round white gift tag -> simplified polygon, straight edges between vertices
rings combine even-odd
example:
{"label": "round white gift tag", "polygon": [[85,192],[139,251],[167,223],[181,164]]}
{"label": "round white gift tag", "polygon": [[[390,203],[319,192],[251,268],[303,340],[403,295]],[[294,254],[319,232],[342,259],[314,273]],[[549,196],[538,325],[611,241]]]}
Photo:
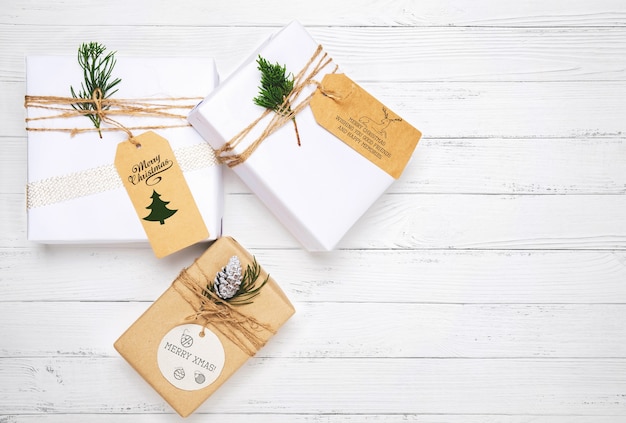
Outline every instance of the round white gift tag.
{"label": "round white gift tag", "polygon": [[213,383],[220,375],[224,366],[225,358],[224,348],[217,335],[207,328],[203,330],[202,325],[192,324],[185,324],[174,327],[162,339],[158,349],[157,358],[158,367],[165,378],[176,387],[183,390],[191,391],[201,389]]}

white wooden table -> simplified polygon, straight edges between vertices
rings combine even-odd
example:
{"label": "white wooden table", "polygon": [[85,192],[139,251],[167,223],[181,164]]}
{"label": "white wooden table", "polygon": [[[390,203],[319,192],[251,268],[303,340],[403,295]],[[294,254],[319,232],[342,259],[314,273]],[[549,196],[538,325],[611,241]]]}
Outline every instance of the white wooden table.
{"label": "white wooden table", "polygon": [[341,242],[339,250],[321,254],[306,253],[235,176],[227,171],[224,231],[244,244],[277,279],[298,310],[281,332],[190,418],[189,422],[413,422],[602,423],[626,421],[626,4],[621,0],[562,0],[504,2],[496,0],[354,1],[170,1],[4,0],[0,12],[0,422],[164,422],[180,420],[167,405],[113,350],[113,341],[167,288],[175,276],[203,250],[202,245],[158,261],[146,246],[46,246],[27,242],[25,229],[26,135],[24,128],[25,54],[71,54],[81,42],[96,40],[126,56],[213,56],[223,78],[267,35],[295,18],[301,21],[350,76],[423,131],[424,136],[407,171]]}

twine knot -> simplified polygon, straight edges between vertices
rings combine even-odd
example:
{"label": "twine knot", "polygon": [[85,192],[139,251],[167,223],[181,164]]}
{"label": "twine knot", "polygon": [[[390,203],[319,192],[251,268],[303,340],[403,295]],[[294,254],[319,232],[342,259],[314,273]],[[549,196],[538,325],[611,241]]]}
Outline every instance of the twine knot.
{"label": "twine knot", "polygon": [[95,107],[96,113],[95,113],[101,120],[105,118],[102,111],[103,110],[102,105],[102,90],[98,87],[96,88],[95,88],[92,94],[92,100]]}
{"label": "twine knot", "polygon": [[254,356],[258,350],[265,345],[266,339],[260,335],[261,330],[273,334],[277,333],[271,326],[261,323],[253,317],[245,314],[229,303],[218,296],[213,292],[203,287],[208,285],[209,279],[196,261],[195,265],[202,275],[202,281],[198,281],[189,273],[188,269],[183,269],[172,285],[181,296],[195,311],[184,320],[200,320],[203,327],[201,335],[210,324],[248,356]]}

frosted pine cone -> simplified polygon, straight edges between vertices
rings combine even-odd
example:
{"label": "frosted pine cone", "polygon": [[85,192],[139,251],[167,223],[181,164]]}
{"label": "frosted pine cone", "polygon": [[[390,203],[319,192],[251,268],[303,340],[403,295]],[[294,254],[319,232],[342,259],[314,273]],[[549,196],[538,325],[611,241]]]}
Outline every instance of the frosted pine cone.
{"label": "frosted pine cone", "polygon": [[214,289],[217,295],[222,299],[227,300],[235,296],[238,291],[242,281],[242,271],[241,264],[237,256],[232,256],[225,267],[217,273],[214,282]]}

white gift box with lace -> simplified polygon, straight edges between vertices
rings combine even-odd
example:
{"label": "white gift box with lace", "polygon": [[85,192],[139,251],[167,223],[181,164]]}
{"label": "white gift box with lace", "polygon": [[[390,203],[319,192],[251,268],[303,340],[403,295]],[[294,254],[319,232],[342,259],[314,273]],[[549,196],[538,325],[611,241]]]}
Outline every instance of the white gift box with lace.
{"label": "white gift box with lace", "polygon": [[[103,124],[102,139],[96,131],[80,132],[75,134],[57,129],[94,128],[89,119],[84,116],[46,118],[42,120],[29,120],[40,117],[49,117],[55,114],[55,110],[29,106],[27,107],[28,163],[27,207],[28,213],[28,240],[46,243],[95,243],[148,242],[143,228],[113,164],[118,143],[129,138],[124,131],[110,131],[114,125]],[[117,99],[146,100],[149,104],[186,105],[192,107],[217,85],[218,77],[213,59],[187,58],[131,58],[118,55],[112,76],[122,80],[113,98]],[[170,111],[183,117],[174,119],[159,117],[111,116],[125,128],[152,127],[153,131],[169,141],[212,239],[220,237],[223,202],[221,167],[215,159],[213,152],[185,119],[189,109],[175,108]],[[84,74],[75,56],[29,56],[26,61],[27,95],[39,98],[49,96],[71,97],[70,85],[79,90]],[[131,129],[134,136],[139,135],[147,129]]]}

